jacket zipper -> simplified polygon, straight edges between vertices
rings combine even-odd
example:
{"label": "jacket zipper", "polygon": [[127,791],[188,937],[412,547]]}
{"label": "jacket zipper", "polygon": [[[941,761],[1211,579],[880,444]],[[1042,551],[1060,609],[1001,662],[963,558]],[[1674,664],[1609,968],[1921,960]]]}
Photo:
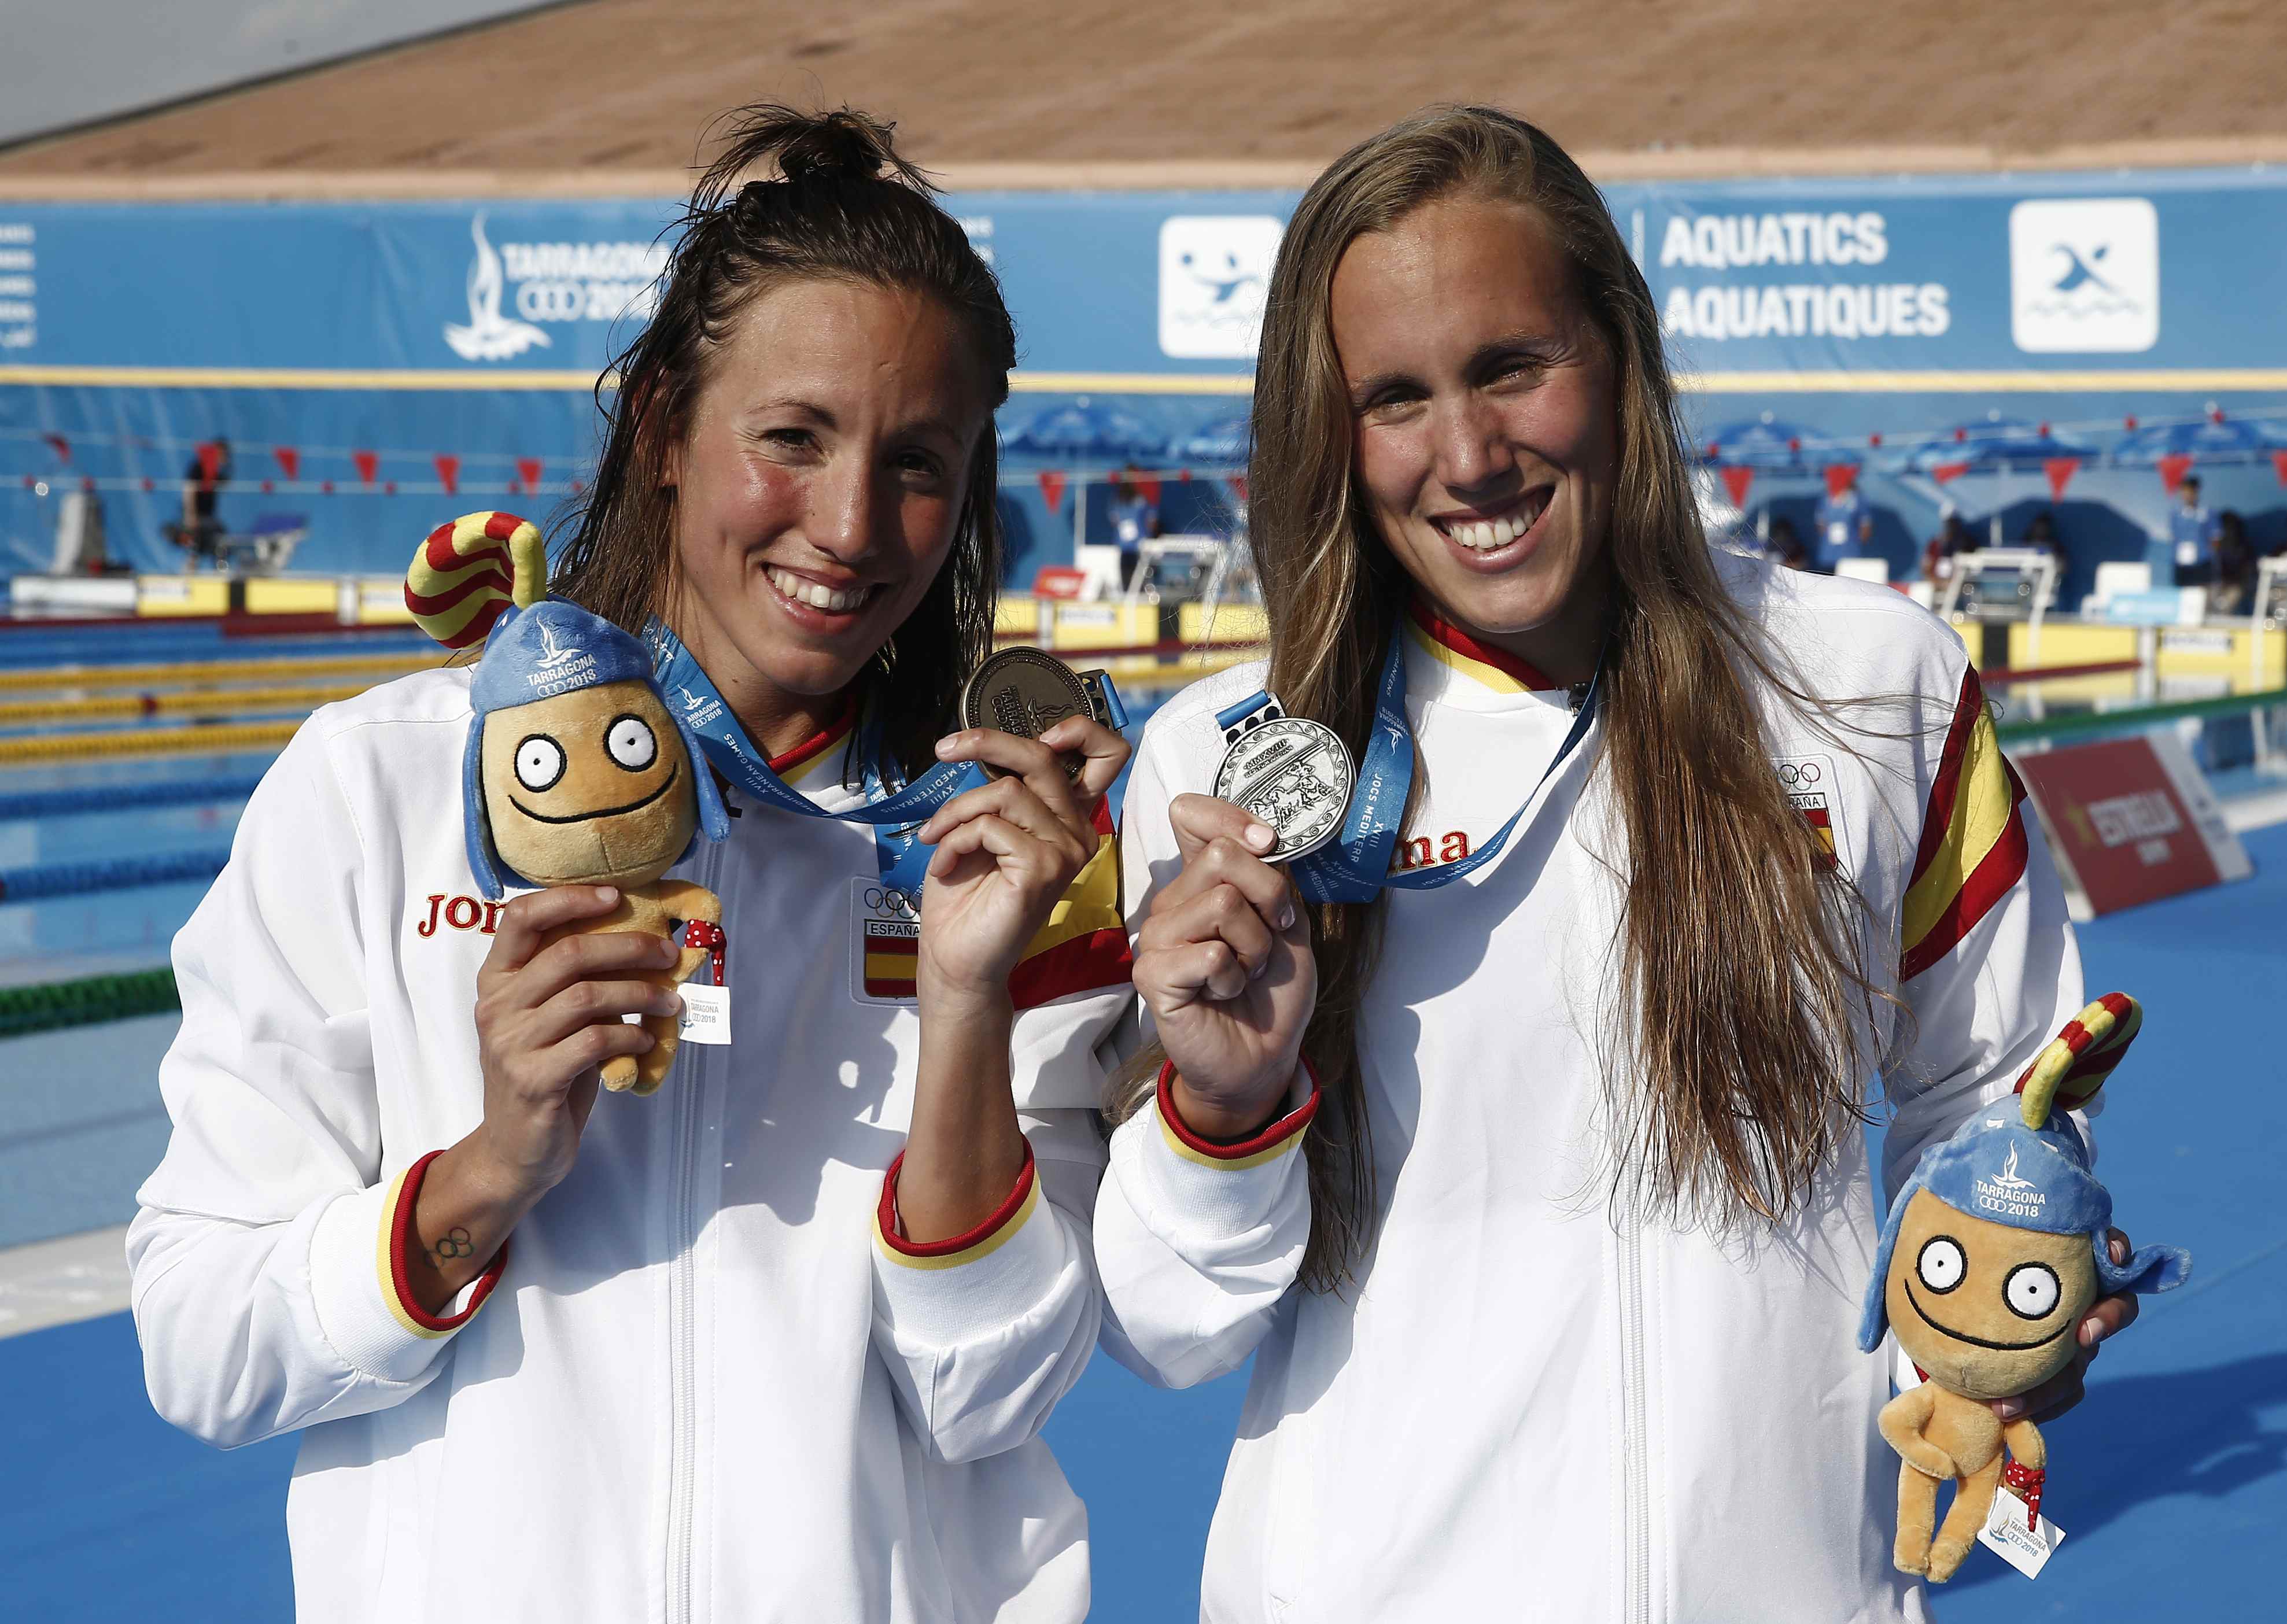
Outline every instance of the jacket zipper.
{"label": "jacket zipper", "polygon": [[[666,1616],[669,1624],[688,1624],[693,1615],[692,1559],[695,1470],[694,1319],[696,1219],[693,1211],[697,1149],[700,1133],[702,1073],[711,1058],[703,1046],[691,1045],[678,1050],[679,1075],[668,1081],[676,1099],[673,1176],[673,1250],[669,1273],[669,1341],[670,1441]],[[723,844],[708,841],[702,850],[700,883],[720,895]]]}
{"label": "jacket zipper", "polygon": [[1620,1297],[1624,1566],[1624,1618],[1628,1624],[1651,1624],[1650,1470],[1645,1399],[1642,1228],[1633,1209],[1623,1216],[1618,1249]]}
{"label": "jacket zipper", "polygon": [[687,1624],[692,1616],[691,1565],[693,1463],[691,1458],[694,1435],[692,1382],[693,1314],[692,1295],[695,1281],[689,1209],[692,1192],[691,1148],[696,1116],[694,1078],[687,1073],[677,1081],[677,1121],[674,1149],[675,1249],[669,1272],[670,1349],[669,1355],[670,1435],[667,1620],[672,1624]]}

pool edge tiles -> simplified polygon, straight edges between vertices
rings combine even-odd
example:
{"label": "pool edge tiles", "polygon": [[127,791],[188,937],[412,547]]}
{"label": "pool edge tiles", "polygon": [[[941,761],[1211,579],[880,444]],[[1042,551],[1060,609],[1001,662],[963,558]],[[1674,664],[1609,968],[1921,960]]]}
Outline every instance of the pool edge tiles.
{"label": "pool edge tiles", "polygon": [[126,1227],[123,1224],[0,1249],[0,1340],[123,1311],[130,1307],[130,1278],[124,1251]]}

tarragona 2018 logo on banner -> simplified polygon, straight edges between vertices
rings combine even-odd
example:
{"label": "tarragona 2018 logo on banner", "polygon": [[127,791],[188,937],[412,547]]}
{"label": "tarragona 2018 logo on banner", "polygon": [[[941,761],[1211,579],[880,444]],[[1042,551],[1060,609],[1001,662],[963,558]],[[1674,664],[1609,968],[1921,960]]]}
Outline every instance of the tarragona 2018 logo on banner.
{"label": "tarragona 2018 logo on banner", "polygon": [[661,242],[490,242],[483,213],[471,220],[473,256],[466,280],[468,321],[444,324],[443,339],[463,360],[491,361],[511,359],[534,348],[552,345],[549,327],[580,322],[611,323],[627,316],[643,321],[654,312],[669,250]]}

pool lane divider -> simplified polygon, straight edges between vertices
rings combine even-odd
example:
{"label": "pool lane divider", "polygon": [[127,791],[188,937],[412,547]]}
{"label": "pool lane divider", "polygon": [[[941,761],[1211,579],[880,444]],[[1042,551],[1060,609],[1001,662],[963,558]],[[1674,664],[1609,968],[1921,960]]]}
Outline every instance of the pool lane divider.
{"label": "pool lane divider", "polygon": [[149,661],[108,666],[62,664],[0,671],[0,691],[86,690],[127,687],[158,688],[205,683],[366,675],[376,683],[400,675],[432,669],[444,662],[444,651],[433,650],[395,655],[368,654],[226,661]]}
{"label": "pool lane divider", "polygon": [[0,726],[126,719],[162,715],[246,715],[295,710],[305,713],[318,706],[352,698],[367,691],[371,684],[354,684],[209,690],[55,700],[0,701]]}
{"label": "pool lane divider", "polygon": [[162,967],[146,970],[94,976],[50,983],[0,987],[0,1038],[16,1037],[56,1029],[111,1022],[178,1010],[181,1004],[172,969]]}
{"label": "pool lane divider", "polygon": [[0,795],[0,820],[41,819],[87,813],[177,805],[234,804],[247,800],[260,780],[260,772],[208,777],[75,786]]}
{"label": "pool lane divider", "polygon": [[2004,745],[2036,740],[2053,741],[2138,732],[2178,721],[2227,716],[2287,705],[2287,687],[2109,711],[2073,711],[2051,717],[1998,722],[1996,735]]}
{"label": "pool lane divider", "polygon": [[2077,664],[1997,669],[1981,673],[1981,683],[1987,687],[2141,671],[2145,669],[2143,661],[2133,658]]}
{"label": "pool lane divider", "polygon": [[303,725],[300,718],[248,724],[202,724],[156,729],[136,729],[0,739],[0,766],[72,759],[190,753],[224,755],[282,748]]}
{"label": "pool lane divider", "polygon": [[210,880],[221,872],[231,854],[228,846],[184,852],[28,865],[0,868],[0,903],[31,901],[161,884]]}

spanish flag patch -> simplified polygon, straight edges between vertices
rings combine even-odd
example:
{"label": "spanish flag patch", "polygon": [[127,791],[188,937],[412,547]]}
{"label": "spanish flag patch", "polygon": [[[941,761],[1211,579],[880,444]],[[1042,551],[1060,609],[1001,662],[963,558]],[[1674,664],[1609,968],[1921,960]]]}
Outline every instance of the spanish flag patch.
{"label": "spanish flag patch", "polygon": [[1834,823],[1835,769],[1831,757],[1824,755],[1783,757],[1775,763],[1777,774],[1792,806],[1802,816],[1816,841],[1816,862],[1822,869],[1835,869],[1840,862]]}
{"label": "spanish flag patch", "polygon": [[[1133,962],[1120,905],[1119,852],[1108,810],[1100,804],[1095,816],[1097,848],[1061,898],[1011,973],[1009,986],[1014,1007],[1020,1011],[1082,992],[1127,985]],[[915,997],[921,912],[918,898],[882,887],[877,880],[860,879],[853,883],[851,994],[860,1003],[912,1003]]]}
{"label": "spanish flag patch", "polygon": [[919,936],[918,921],[891,917],[861,917],[861,980],[867,998],[901,1002],[914,998]]}
{"label": "spanish flag patch", "polygon": [[2006,896],[2026,872],[2030,847],[2022,812],[2024,787],[2001,750],[1977,673],[1967,670],[1927,804],[1922,834],[1902,913],[1900,980],[1911,979],[1943,958]]}

